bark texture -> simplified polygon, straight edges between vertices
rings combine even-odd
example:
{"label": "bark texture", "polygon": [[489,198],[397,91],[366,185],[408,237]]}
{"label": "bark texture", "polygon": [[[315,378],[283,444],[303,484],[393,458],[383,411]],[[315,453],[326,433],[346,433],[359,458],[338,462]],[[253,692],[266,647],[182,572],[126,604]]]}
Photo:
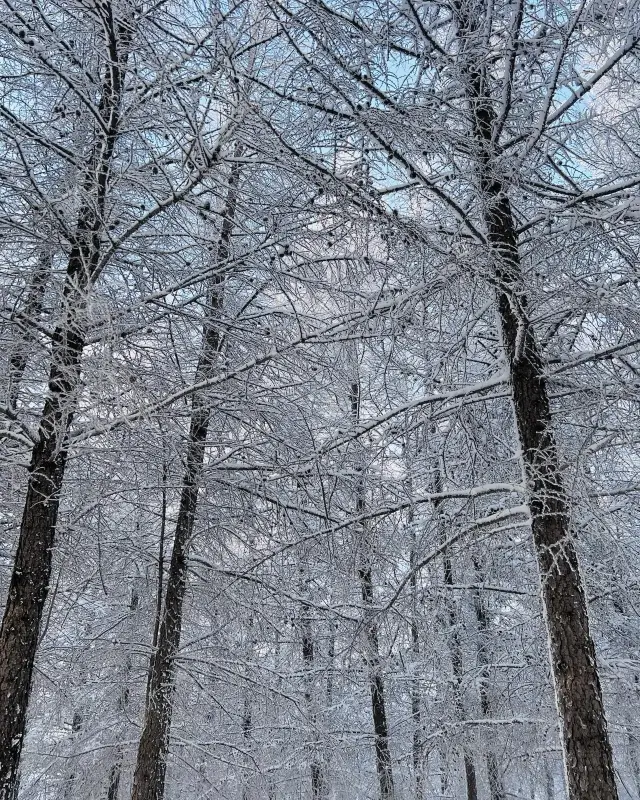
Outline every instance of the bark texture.
{"label": "bark texture", "polygon": [[587,607],[570,520],[569,508],[552,427],[549,394],[542,358],[533,327],[528,317],[516,227],[505,184],[501,180],[496,161],[497,149],[492,139],[497,117],[488,95],[486,77],[473,53],[473,42],[477,39],[481,21],[468,4],[457,4],[460,41],[467,43],[468,51],[462,58],[477,154],[477,162],[487,240],[494,260],[499,316],[504,350],[510,369],[513,406],[528,488],[533,538],[539,569],[557,706],[560,718],[569,800],[617,800],[612,754],[607,728],[593,640],[590,633]]}
{"label": "bark texture", "polygon": [[131,26],[113,19],[110,4],[104,3],[100,13],[105,17],[110,61],[104,76],[99,112],[106,125],[97,136],[97,144],[90,159],[83,189],[87,201],[80,210],[74,240],[69,256],[63,293],[61,318],[53,333],[48,390],[30,460],[28,484],[17,548],[0,635],[0,800],[11,800],[17,781],[19,761],[26,727],[26,715],[43,610],[48,591],[60,496],[67,460],[67,434],[77,403],[81,359],[84,346],[84,307],[99,259],[105,202],[113,152],[118,132],[125,60],[131,35]]}
{"label": "bark texture", "polygon": [[[191,420],[187,443],[184,478],[173,543],[173,549],[167,577],[164,607],[157,637],[157,644],[150,663],[142,733],[139,743],[131,800],[159,800],[163,799],[175,684],[175,660],[180,644],[183,605],[186,588],[189,544],[193,534],[198,501],[198,494],[205,453],[205,446],[211,414],[210,402],[200,391],[192,395]],[[219,324],[219,314],[223,304],[224,282],[224,265],[228,259],[235,214],[239,169],[235,164],[231,172],[217,257],[218,269],[212,278],[208,296],[201,351],[195,377],[197,383],[212,378],[216,372],[222,343],[222,335]]]}

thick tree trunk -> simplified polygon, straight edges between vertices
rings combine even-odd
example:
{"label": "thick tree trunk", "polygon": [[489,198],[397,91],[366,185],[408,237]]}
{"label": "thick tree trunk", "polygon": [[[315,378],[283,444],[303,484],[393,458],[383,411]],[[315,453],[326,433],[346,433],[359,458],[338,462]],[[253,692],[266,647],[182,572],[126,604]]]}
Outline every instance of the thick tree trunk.
{"label": "thick tree trunk", "polygon": [[99,111],[106,124],[91,157],[83,189],[90,200],[80,209],[74,242],[70,252],[63,295],[62,317],[53,334],[48,391],[40,421],[37,441],[32,450],[27,490],[17,549],[0,636],[0,800],[9,800],[13,797],[26,725],[26,715],[42,615],[48,591],[60,495],[67,459],[67,431],[76,408],[81,359],[84,346],[84,306],[99,257],[105,204],[111,161],[119,126],[119,115],[126,55],[132,31],[129,25],[114,21],[110,4],[104,3],[101,11],[109,21],[109,65],[106,69]]}
{"label": "thick tree trunk", "polygon": [[[487,239],[494,258],[498,307],[503,344],[510,370],[513,406],[528,488],[533,538],[539,569],[557,706],[561,722],[569,800],[617,800],[617,791],[593,640],[590,633],[587,607],[570,520],[569,508],[552,427],[549,395],[542,359],[533,327],[528,317],[515,224],[506,189],[497,174],[492,136],[496,114],[486,94],[484,75],[469,51],[464,65],[475,140],[478,148],[478,169]],[[473,42],[479,22],[472,17],[467,6],[459,4],[458,12],[461,41]]]}
{"label": "thick tree trunk", "polygon": [[26,714],[43,609],[48,591],[60,495],[67,459],[66,433],[75,409],[81,357],[84,346],[81,319],[87,282],[87,249],[75,246],[70,257],[63,301],[67,307],[63,320],[54,332],[48,394],[41,418],[37,441],[32,451],[27,491],[18,544],[0,636],[0,800],[9,800],[16,777],[26,722]]}
{"label": "thick tree trunk", "polygon": [[[164,607],[157,638],[157,645],[150,663],[142,733],[139,744],[131,800],[159,800],[163,799],[175,684],[175,660],[180,643],[183,605],[185,593],[188,562],[188,550],[193,533],[198,501],[198,494],[205,453],[205,445],[211,413],[208,399],[199,393],[195,393],[192,398],[191,420],[187,444],[185,472],[173,543],[173,549],[167,579]],[[222,273],[216,273],[212,280],[203,330],[203,341],[195,378],[196,383],[212,378],[218,366],[222,339],[218,316],[223,304],[224,280]],[[221,266],[227,261],[235,213],[239,169],[235,164],[231,171],[217,259]]]}
{"label": "thick tree trunk", "polygon": [[[387,717],[385,702],[384,682],[381,672],[381,662],[379,648],[378,627],[371,612],[374,602],[373,573],[373,548],[366,521],[359,524],[361,535],[361,562],[358,572],[365,618],[364,623],[366,645],[365,656],[369,672],[369,683],[375,743],[376,770],[378,775],[380,800],[394,800],[394,786]],[[360,398],[360,383],[354,380],[350,387],[349,395],[352,419],[355,425],[359,420]],[[360,518],[365,512],[364,477],[361,472],[356,491],[356,513]]]}
{"label": "thick tree trunk", "polygon": [[514,224],[507,196],[497,182],[484,172],[482,181],[486,204],[486,221],[489,240],[494,250],[500,284],[498,304],[504,346],[510,367],[513,403],[528,485],[533,538],[539,567],[557,705],[561,721],[569,800],[617,800],[617,791],[594,646],[589,627],[587,604],[570,523],[569,509],[552,428],[549,399],[542,361],[533,329],[526,312],[526,301],[521,290],[521,271]]}

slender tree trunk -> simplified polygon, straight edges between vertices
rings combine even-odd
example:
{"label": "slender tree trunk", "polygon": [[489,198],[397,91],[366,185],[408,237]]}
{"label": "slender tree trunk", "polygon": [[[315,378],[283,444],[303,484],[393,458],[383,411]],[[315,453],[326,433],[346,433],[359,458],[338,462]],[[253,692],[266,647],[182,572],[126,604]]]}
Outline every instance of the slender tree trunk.
{"label": "slender tree trunk", "polygon": [[[123,748],[121,742],[117,742],[115,758],[109,773],[109,777],[107,793],[107,800],[117,800],[119,789],[121,776],[123,756]],[[132,666],[131,657],[127,655],[125,665],[122,688],[118,702],[119,710],[124,714],[127,710],[129,705],[130,693],[128,684]],[[135,587],[132,591],[129,609],[133,615],[138,608],[139,602],[139,594]]]}
{"label": "slender tree trunk", "polygon": [[[369,672],[369,682],[375,741],[376,766],[379,783],[380,800],[394,800],[394,786],[392,764],[389,742],[388,723],[385,702],[384,682],[381,672],[381,662],[379,648],[378,627],[371,613],[374,602],[373,573],[373,548],[367,523],[363,522],[359,524],[361,536],[361,560],[358,572],[365,618],[364,623],[366,644],[365,655]],[[354,424],[358,424],[360,412],[360,383],[356,380],[351,384],[349,394],[351,413]],[[361,468],[356,493],[356,514],[360,517],[365,513],[365,497],[364,476]]]}
{"label": "slender tree trunk", "polygon": [[[76,740],[82,729],[83,719],[82,713],[76,709],[73,716],[71,730],[71,736],[70,759],[73,764],[74,753],[73,752]],[[75,768],[72,766],[67,778],[64,781],[62,796],[64,800],[68,800],[73,794],[73,790],[76,778]]]}
{"label": "slender tree trunk", "polygon": [[[150,663],[143,724],[133,782],[132,800],[163,800],[175,682],[175,660],[180,642],[183,604],[186,588],[189,544],[193,534],[201,475],[204,461],[205,445],[211,413],[209,401],[201,393],[195,393],[192,398],[191,419],[187,445],[185,472],[173,543],[173,550],[167,578],[164,607],[155,650]],[[196,382],[205,381],[213,376],[217,368],[222,341],[218,317],[223,304],[224,280],[222,274],[216,274],[212,280],[203,330],[203,341],[195,378]],[[235,214],[239,168],[235,163],[231,171],[217,259],[221,265],[227,261]]]}
{"label": "slender tree trunk", "polygon": [[161,499],[161,517],[159,541],[156,599],[156,606],[152,645],[154,649],[157,645],[162,613],[164,572],[165,560],[165,542],[167,511],[167,490],[168,464],[166,458],[163,461]]}
{"label": "slender tree trunk", "polygon": [[[410,509],[407,521],[410,531],[411,542],[410,551],[410,564],[411,574],[410,583],[411,605],[411,620],[410,624],[412,669],[411,682],[411,713],[413,726],[412,743],[412,756],[414,787],[414,800],[423,800],[424,794],[424,745],[422,727],[422,715],[421,711],[422,701],[418,667],[420,656],[420,635],[418,621],[418,588],[416,564],[418,563],[417,540],[414,522],[414,511]],[[409,474],[408,489],[409,496],[412,497],[412,480]]]}
{"label": "slender tree trunk", "polygon": [[[242,722],[241,720],[243,741],[243,745],[245,753],[244,762],[244,769],[242,779],[242,800],[250,800],[251,795],[250,788],[250,757],[251,741],[253,733],[253,706],[252,697],[254,688],[250,680],[250,671],[249,662],[245,670],[245,676],[246,680],[244,690]],[[253,616],[248,619],[248,627],[250,632],[249,645],[249,651],[247,654],[247,663],[253,658],[255,653],[255,637],[253,631]]]}
{"label": "slender tree trunk", "polygon": [[248,755],[251,743],[253,724],[252,706],[250,690],[249,686],[245,686],[243,706],[242,725],[243,745],[247,754],[245,758],[245,767],[243,779],[242,796],[242,800],[249,800],[250,796],[250,792],[248,774],[249,760]]}
{"label": "slender tree trunk", "polygon": [[24,304],[20,311],[16,314],[17,334],[11,348],[11,352],[9,360],[9,378],[7,394],[8,405],[10,409],[16,409],[20,386],[28,361],[30,346],[34,338],[33,328],[41,316],[46,286],[52,269],[52,254],[50,248],[45,246],[40,255],[31,279]]}
{"label": "slender tree trunk", "polygon": [[[462,684],[464,673],[464,667],[462,649],[460,639],[458,615],[451,589],[453,585],[453,572],[450,554],[445,549],[443,556],[444,582],[447,594],[446,598],[448,622],[450,634],[449,639],[453,676],[454,705],[459,722],[464,723],[465,717],[464,701],[462,695]],[[462,748],[467,800],[478,800],[477,779],[473,756],[469,748],[464,743]]]}
{"label": "slender tree trunk", "polygon": [[[460,636],[458,614],[452,588],[454,584],[452,561],[447,547],[443,552],[443,577],[445,589],[445,603],[449,633],[449,647],[453,676],[454,707],[458,721],[464,724],[465,716],[465,711],[462,693],[462,683],[464,675],[464,664]],[[462,750],[467,800],[478,800],[476,771],[472,753],[466,744],[462,744]],[[440,500],[434,503],[437,516],[441,542],[446,541],[446,532],[444,528],[444,520],[439,512]],[[439,464],[435,472],[434,491],[438,494],[442,492],[442,474]]]}
{"label": "slender tree trunk", "polygon": [[48,390],[30,463],[27,490],[17,549],[0,636],[0,800],[11,800],[14,791],[26,725],[26,715],[43,610],[48,591],[60,495],[67,461],[67,434],[77,403],[81,359],[84,346],[84,309],[99,257],[105,205],[111,161],[119,126],[119,114],[126,56],[132,31],[128,24],[116,22],[111,15],[111,5],[104,3],[101,12],[108,20],[110,64],[106,68],[99,110],[106,127],[98,136],[98,143],[91,157],[84,186],[85,195],[91,199],[80,210],[74,241],[69,257],[63,294],[62,317],[53,334]]}
{"label": "slender tree trunk", "polygon": [[301,646],[305,677],[305,701],[308,709],[310,733],[314,740],[310,748],[311,754],[310,766],[312,795],[313,800],[322,800],[326,793],[326,781],[322,761],[319,755],[317,744],[318,737],[317,722],[317,712],[315,707],[314,684],[315,654],[315,645],[313,637],[312,622],[308,608],[303,606],[301,620]]}
{"label": "slender tree trunk", "polygon": [[470,4],[459,2],[456,7],[460,40],[463,44],[462,61],[472,119],[473,133],[478,150],[477,165],[487,239],[494,257],[498,308],[503,344],[510,370],[513,406],[528,488],[533,538],[539,569],[557,706],[560,718],[569,800],[618,800],[612,754],[606,723],[594,645],[589,628],[588,612],[570,520],[569,506],[551,422],[549,395],[543,362],[532,324],[528,318],[517,232],[506,188],[497,172],[496,149],[492,140],[496,116],[488,94],[481,60],[473,50],[473,42],[478,40],[481,22]]}
{"label": "slender tree trunk", "polygon": [[[473,605],[479,632],[478,655],[478,662],[481,670],[479,690],[481,711],[485,719],[490,719],[493,715],[493,711],[489,689],[490,679],[488,653],[489,624],[486,606],[477,587],[473,592]],[[488,743],[486,759],[488,777],[491,800],[506,800],[505,792],[500,768],[494,747],[493,734],[489,733],[487,737]],[[484,583],[484,571],[478,558],[474,556],[473,561],[476,574],[480,584]]]}
{"label": "slender tree trunk", "polygon": [[[308,585],[306,577],[306,565],[308,561],[308,554],[302,549],[299,558],[299,591],[301,599],[300,620],[301,651],[304,677],[304,695],[308,721],[308,734],[311,740],[307,748],[310,756],[310,773],[312,796],[313,800],[322,800],[326,795],[326,786],[325,761],[319,746],[320,736],[318,725],[317,691],[315,675],[316,663],[316,648],[314,639],[313,622],[310,608],[305,598],[308,594]],[[306,506],[305,486],[307,482],[304,477],[298,477],[297,482],[299,504],[302,509]],[[300,528],[304,529],[305,521],[302,517]]]}

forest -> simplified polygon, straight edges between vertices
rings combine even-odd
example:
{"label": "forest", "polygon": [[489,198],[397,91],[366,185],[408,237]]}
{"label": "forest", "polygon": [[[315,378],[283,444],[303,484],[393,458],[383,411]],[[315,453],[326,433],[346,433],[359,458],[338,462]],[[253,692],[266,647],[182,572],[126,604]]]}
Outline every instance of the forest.
{"label": "forest", "polygon": [[640,800],[640,337],[640,2],[636,0],[0,0],[0,800]]}

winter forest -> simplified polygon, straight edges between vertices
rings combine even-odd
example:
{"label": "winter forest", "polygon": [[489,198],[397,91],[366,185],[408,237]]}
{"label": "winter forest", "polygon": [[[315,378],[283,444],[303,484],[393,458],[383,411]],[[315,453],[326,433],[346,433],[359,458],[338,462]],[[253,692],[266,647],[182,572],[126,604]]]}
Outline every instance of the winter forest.
{"label": "winter forest", "polygon": [[0,0],[0,800],[639,800],[640,790],[640,2],[611,0]]}

